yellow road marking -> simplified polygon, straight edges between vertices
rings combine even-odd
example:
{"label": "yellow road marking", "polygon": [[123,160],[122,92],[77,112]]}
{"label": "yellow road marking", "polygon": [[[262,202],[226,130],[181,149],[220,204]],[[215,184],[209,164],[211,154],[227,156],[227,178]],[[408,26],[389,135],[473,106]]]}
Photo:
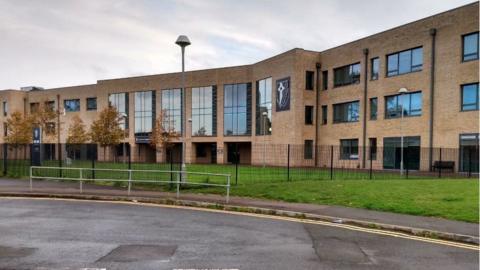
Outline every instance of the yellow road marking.
{"label": "yellow road marking", "polygon": [[173,205],[168,205],[129,201],[90,200],[74,199],[64,198],[45,198],[23,197],[1,197],[1,199],[21,199],[44,200],[71,201],[80,202],[89,202],[134,205],[179,209],[219,213],[241,216],[245,216],[275,220],[286,221],[299,223],[320,225],[345,229],[362,232],[387,236],[419,241],[424,242],[455,247],[472,250],[479,251],[480,247],[472,244],[465,244],[451,241],[415,236],[404,233],[373,229],[338,223],[335,223],[324,221],[313,220],[288,217],[271,215],[252,213],[231,211],[215,209],[187,206]]}

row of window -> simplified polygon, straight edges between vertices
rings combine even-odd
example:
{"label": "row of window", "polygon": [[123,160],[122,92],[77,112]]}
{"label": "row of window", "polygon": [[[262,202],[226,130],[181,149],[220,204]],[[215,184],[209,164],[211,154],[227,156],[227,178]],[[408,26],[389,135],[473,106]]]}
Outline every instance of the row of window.
{"label": "row of window", "polygon": [[[386,55],[386,76],[390,77],[422,70],[423,66],[423,47],[418,47]],[[336,87],[360,83],[360,62],[332,69],[334,77],[333,82],[333,86]],[[462,61],[466,61],[477,60],[479,57],[479,32],[467,34],[462,36]],[[370,78],[372,80],[377,80],[379,77],[380,61],[379,57],[370,58],[370,65],[371,69]],[[306,90],[313,90],[313,72],[307,70],[306,81]],[[322,73],[322,90],[328,90],[328,71],[324,70]]]}

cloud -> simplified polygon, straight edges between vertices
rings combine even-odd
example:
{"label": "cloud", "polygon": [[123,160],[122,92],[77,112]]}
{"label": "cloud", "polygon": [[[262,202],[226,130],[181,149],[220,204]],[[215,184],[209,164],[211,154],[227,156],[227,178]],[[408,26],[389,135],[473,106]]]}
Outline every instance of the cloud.
{"label": "cloud", "polygon": [[0,0],[0,89],[15,88],[28,85],[37,85],[49,88],[71,85],[94,83],[101,79],[179,71],[180,67],[180,49],[173,43],[179,34],[188,34],[193,44],[187,48],[187,69],[200,69],[253,63],[295,47],[316,50],[322,50],[468,3],[472,0],[437,1],[433,0],[422,1],[408,0],[403,1],[303,0],[292,1],[282,0],[267,0],[263,1],[249,0],[238,1],[230,0],[202,0],[128,1],[124,0],[76,1],[47,0],[42,1],[12,0]]}

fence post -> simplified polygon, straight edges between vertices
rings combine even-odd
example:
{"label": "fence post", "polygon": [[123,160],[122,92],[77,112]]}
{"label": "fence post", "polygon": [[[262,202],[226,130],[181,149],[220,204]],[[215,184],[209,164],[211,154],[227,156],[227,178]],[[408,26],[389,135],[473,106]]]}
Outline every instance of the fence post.
{"label": "fence post", "polygon": [[128,173],[128,196],[130,196],[131,188],[132,172],[129,168]]}
{"label": "fence post", "polygon": [[407,180],[409,176],[409,165],[408,167],[409,161],[409,149],[408,145],[405,149],[404,147],[405,152],[404,154],[404,158],[403,165],[406,172],[407,173],[405,175]]}
{"label": "fence post", "polygon": [[173,187],[173,154],[170,154],[170,189],[174,188]]}
{"label": "fence post", "polygon": [[228,175],[227,178],[227,187],[226,200],[227,205],[229,202],[230,184],[230,175]]}
{"label": "fence post", "polygon": [[177,200],[179,199],[180,191],[180,173],[177,173],[177,179],[176,183],[177,181],[177,185],[176,196]]}
{"label": "fence post", "polygon": [[92,171],[92,179],[95,179],[95,158],[92,154],[92,165],[91,163]]}
{"label": "fence post", "polygon": [[238,170],[239,160],[238,143],[236,143],[235,146],[235,185],[239,184],[238,183]]}
{"label": "fence post", "polygon": [[440,178],[441,178],[442,166],[442,149],[440,146],[439,151],[439,166],[438,171],[439,169],[438,176]]}
{"label": "fence post", "polygon": [[335,146],[331,145],[330,162],[330,180],[333,180],[333,155],[334,157],[333,153],[334,147]]}
{"label": "fence post", "polygon": [[80,193],[83,193],[83,180],[82,182],[83,177],[82,172],[82,168],[79,168],[80,185]]}
{"label": "fence post", "polygon": [[5,176],[7,175],[8,153],[8,146],[5,142],[3,145],[3,175]]}
{"label": "fence post", "polygon": [[290,181],[290,144],[288,144],[287,147],[287,181]]}
{"label": "fence post", "polygon": [[128,169],[131,170],[131,155],[132,153],[130,143],[128,143]]}
{"label": "fence post", "polygon": [[469,166],[468,175],[469,179],[471,176],[472,170],[471,166],[472,168],[472,154],[471,147],[469,147],[467,148],[469,152],[468,157],[469,155]]}
{"label": "fence post", "polygon": [[370,161],[369,176],[370,181],[372,178],[373,169],[372,168],[373,164],[373,160],[372,156],[373,158],[372,151],[372,147],[371,144],[369,148],[370,154]]}
{"label": "fence post", "polygon": [[30,184],[29,182],[30,186],[30,193],[33,189],[33,181],[32,176],[33,178],[32,172],[33,174],[33,169],[34,168],[30,167]]}

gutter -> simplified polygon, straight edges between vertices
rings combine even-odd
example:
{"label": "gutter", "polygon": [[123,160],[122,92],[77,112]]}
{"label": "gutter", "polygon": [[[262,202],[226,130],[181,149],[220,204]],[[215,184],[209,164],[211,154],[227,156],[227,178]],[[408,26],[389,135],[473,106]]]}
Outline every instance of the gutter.
{"label": "gutter", "polygon": [[362,147],[363,151],[362,152],[362,168],[365,168],[366,160],[366,139],[367,133],[366,135],[367,121],[367,89],[368,89],[367,85],[368,79],[367,80],[368,74],[368,59],[369,51],[368,47],[363,49],[364,59],[364,81],[363,102],[363,128]]}
{"label": "gutter", "polygon": [[434,112],[434,102],[435,80],[435,57],[436,39],[436,35],[437,31],[436,28],[432,28],[431,30],[430,28],[430,34],[432,38],[431,51],[431,57],[430,80],[430,108],[429,131],[429,170],[431,171],[432,169],[433,153],[433,134]]}
{"label": "gutter", "polygon": [[320,83],[320,76],[321,64],[317,62],[316,65],[316,75],[317,73],[316,82],[316,90],[315,111],[315,126],[314,124],[315,130],[315,145],[314,143],[315,151],[315,168],[318,164],[318,141],[319,111],[319,103]]}

